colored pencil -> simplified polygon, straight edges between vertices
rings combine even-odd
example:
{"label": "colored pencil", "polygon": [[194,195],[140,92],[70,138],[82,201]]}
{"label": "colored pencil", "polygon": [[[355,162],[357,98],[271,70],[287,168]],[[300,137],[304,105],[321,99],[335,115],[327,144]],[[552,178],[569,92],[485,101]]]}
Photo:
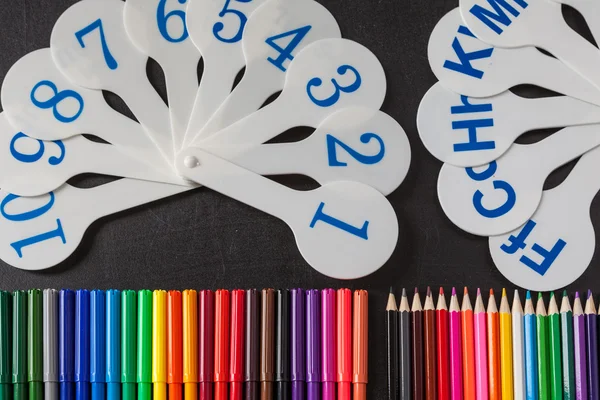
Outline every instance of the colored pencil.
{"label": "colored pencil", "polygon": [[450,378],[451,400],[463,400],[462,373],[462,359],[461,336],[461,325],[460,310],[455,288],[452,288],[452,292],[449,310],[449,338],[450,342],[449,349],[450,371]]}
{"label": "colored pencil", "polygon": [[[336,312],[337,320],[336,324],[337,334],[337,356],[338,386],[338,400],[351,400],[352,366],[352,292],[348,289],[339,289],[337,293],[337,308]],[[303,397],[294,398],[293,396],[292,400],[298,400]],[[292,343],[294,337],[292,332]],[[305,314],[299,314],[301,317]]]}
{"label": "colored pencil", "polygon": [[[436,309],[436,337],[437,365],[438,400],[450,400],[449,364],[449,351],[448,318],[448,312],[443,288],[440,287]],[[408,320],[406,318],[406,351],[410,352]],[[401,400],[410,400],[410,390],[401,397]],[[403,292],[403,301],[405,296]],[[407,368],[411,368],[408,364]],[[405,306],[408,306],[407,301]]]}
{"label": "colored pencil", "polygon": [[214,366],[215,362],[214,358],[215,334],[215,293],[209,290],[203,290],[198,293],[199,315],[199,339],[198,343],[199,355],[199,400],[213,400],[213,396]]}
{"label": "colored pencil", "polygon": [[513,348],[512,357],[513,376],[514,396],[514,400],[525,400],[526,398],[525,356],[524,337],[524,323],[523,310],[518,291],[515,289],[511,313],[512,311],[512,344]]}
{"label": "colored pencil", "polygon": [[3,400],[10,400],[12,387],[11,358],[11,319],[11,294],[6,291],[0,291],[0,398]]}
{"label": "colored pencil", "polygon": [[563,396],[564,400],[573,400],[576,398],[575,389],[575,374],[573,328],[573,315],[569,298],[566,291],[564,291],[561,303],[560,313],[561,325],[562,373]]}
{"label": "colored pencil", "polygon": [[117,290],[108,290],[105,295],[106,299],[106,391],[108,400],[119,400],[121,397],[121,292]]}
{"label": "colored pencil", "polygon": [[75,300],[75,362],[74,377],[76,388],[76,399],[81,400],[88,400],[91,394],[90,389],[90,341],[90,295],[88,290],[77,290]]}
{"label": "colored pencil", "polygon": [[123,400],[136,400],[137,370],[137,292],[133,290],[123,290],[121,293],[121,381],[121,387]]}
{"label": "colored pencil", "polygon": [[[260,299],[260,293],[255,289],[246,290],[246,300],[245,355],[244,382],[245,380],[245,400],[257,400],[259,397],[260,376],[259,372],[260,366],[260,308],[261,304]],[[302,373],[305,373],[304,362],[304,356],[301,360],[294,358],[294,353],[292,353],[292,376],[299,371],[295,370],[296,363],[302,362]],[[304,291],[297,290],[293,292],[292,301],[296,300],[298,293],[302,298],[302,306],[304,303]],[[302,315],[301,320],[304,321],[304,308],[301,309]],[[304,331],[302,331],[302,347],[304,344]],[[292,312],[299,310],[292,305]],[[300,351],[300,354],[304,355],[303,347]],[[291,351],[294,352],[294,346]],[[304,329],[304,324],[301,328]]]}
{"label": "colored pencil", "polygon": [[597,321],[596,308],[591,290],[588,290],[588,295],[585,307],[586,330],[587,348],[587,361],[588,383],[588,398],[591,400],[599,400],[598,369],[598,351],[597,342],[598,338],[597,333]]}
{"label": "colored pencil", "polygon": [[28,368],[29,400],[43,400],[43,331],[42,327],[43,323],[43,306],[42,291],[35,289],[28,291],[28,321],[27,325],[28,337]]}
{"label": "colored pencil", "polygon": [[538,400],[538,395],[537,359],[536,320],[535,312],[532,304],[531,293],[527,290],[524,313],[524,336],[525,358],[526,393],[526,400]]}
{"label": "colored pencil", "polygon": [[461,341],[463,368],[463,396],[465,400],[476,400],[476,395],[475,359],[474,336],[474,330],[473,311],[469,296],[468,290],[465,286],[463,294],[463,299],[461,307]]}
{"label": "colored pencil", "polygon": [[424,355],[423,342],[423,322],[422,307],[417,287],[415,289],[411,310],[412,330],[412,361],[413,359],[412,371],[413,375],[412,380],[412,386],[413,398],[416,400],[424,400],[424,366],[423,359]]}
{"label": "colored pencil", "polygon": [[491,400],[501,400],[501,382],[500,359],[499,326],[499,318],[498,311],[493,289],[490,289],[490,293],[488,301],[487,314],[488,355],[488,376],[489,398]]}
{"label": "colored pencil", "polygon": [[398,320],[396,300],[391,287],[386,308],[387,340],[387,370],[388,374],[387,378],[388,388],[388,400],[397,400],[399,392],[398,391],[398,381],[399,377],[398,372]]}
{"label": "colored pencil", "polygon": [[562,376],[561,365],[560,316],[554,293],[551,292],[548,313],[549,362],[549,372],[551,399],[554,400],[559,400],[563,398]]}
{"label": "colored pencil", "polygon": [[353,400],[367,400],[368,369],[368,293],[364,290],[355,290],[354,295],[353,342]]}
{"label": "colored pencil", "polygon": [[[27,292],[18,290],[12,294],[12,373],[13,395],[14,400],[27,400]],[[72,342],[66,342],[63,340],[60,344],[62,350],[59,354],[65,356],[60,358],[61,364],[61,381],[72,380],[72,373],[73,369],[72,358],[73,354],[67,350],[72,346]],[[64,307],[61,316],[69,317],[74,305],[63,301]],[[69,328],[73,327],[70,318],[64,318],[65,324],[70,323]],[[62,332],[65,333],[65,327],[63,326]],[[70,375],[66,375],[67,371],[70,371]],[[67,398],[74,399],[74,395]]]}
{"label": "colored pencil", "polygon": [[587,349],[585,335],[585,318],[582,307],[579,292],[576,292],[573,310],[574,352],[575,380],[576,400],[584,400],[588,399],[586,355],[587,355]]}
{"label": "colored pencil", "polygon": [[547,314],[542,294],[539,292],[536,310],[536,321],[537,343],[538,375],[538,395],[540,399],[550,399],[549,369],[548,342],[548,321]]}
{"label": "colored pencil", "polygon": [[488,371],[487,348],[487,316],[481,295],[480,289],[478,289],[473,316],[474,324],[475,363],[475,367],[477,400],[486,400],[489,398],[488,393]]}
{"label": "colored pencil", "polygon": [[[168,396],[169,400],[181,400],[183,397],[183,322],[182,296],[180,291],[171,290],[167,294],[167,374]],[[199,327],[202,328],[202,323]]]}
{"label": "colored pencil", "polygon": [[499,313],[500,343],[500,357],[501,379],[501,384],[502,388],[501,392],[503,400],[513,400],[514,395],[513,376],[513,356],[512,333],[512,317],[510,308],[508,302],[507,294],[505,289],[503,289],[502,294]]}
{"label": "colored pencil", "polygon": [[[68,400],[75,399],[74,380],[74,334],[75,312],[75,293],[71,290],[61,290],[59,293],[59,372],[60,394],[61,400]],[[14,400],[21,398],[16,396],[19,384],[14,384],[15,393]],[[13,363],[13,382],[16,383],[14,377],[17,370]],[[23,296],[24,302],[22,306],[25,310],[26,304],[26,299],[23,291]],[[21,329],[14,327],[18,324],[13,323],[13,333],[16,334],[15,329]],[[17,299],[13,297],[13,310],[15,310],[15,304]],[[15,351],[13,351],[13,361],[21,357],[15,357]],[[14,322],[17,315],[13,315]],[[23,318],[24,324],[27,319]],[[23,332],[26,332],[24,325]]]}
{"label": "colored pencil", "polygon": [[246,294],[244,290],[233,290],[231,293],[231,305],[230,342],[230,359],[229,363],[230,371],[230,400],[242,400],[243,390],[244,350],[244,339],[245,341],[244,330],[245,296]]}
{"label": "colored pencil", "polygon": [[[321,348],[322,400],[335,400],[336,373],[335,362],[335,348],[336,342],[335,333],[335,322],[336,292],[332,289],[323,289],[321,295],[322,300],[321,305]],[[288,398],[278,394],[277,400],[287,400]],[[394,336],[394,342],[397,346],[397,338]],[[394,317],[396,317],[396,310],[394,310]]]}
{"label": "colored pencil", "polygon": [[45,400],[57,400],[59,397],[58,372],[58,292],[53,289],[45,289],[43,292],[43,360],[44,364],[43,369],[44,391],[44,396]]}
{"label": "colored pencil", "polygon": [[167,292],[163,290],[154,290],[152,297],[152,368],[153,400],[167,400]]}
{"label": "colored pencil", "polygon": [[430,287],[428,287],[423,312],[424,351],[425,383],[425,398],[428,400],[437,400],[436,361],[435,312],[435,308]]}
{"label": "colored pencil", "polygon": [[[306,348],[306,360],[307,372],[306,376],[307,384],[307,400],[320,400],[320,394],[321,367],[320,358],[320,342],[321,304],[320,291],[316,290],[307,290],[306,293]],[[270,398],[261,397],[261,400],[270,400]],[[265,302],[263,298],[263,309]],[[266,325],[263,321],[263,327]]]}
{"label": "colored pencil", "polygon": [[92,400],[106,400],[106,300],[104,291],[100,290],[92,290],[90,293],[90,371],[91,393]]}
{"label": "colored pencil", "polygon": [[[229,323],[230,301],[230,294],[228,290],[217,290],[215,294],[215,354],[214,359],[215,365],[214,369],[215,375],[215,387],[214,391],[215,395],[215,400],[227,400],[228,377],[229,347]],[[185,380],[185,367],[184,369],[184,382]],[[184,338],[185,336],[185,328],[184,330]]]}
{"label": "colored pencil", "polygon": [[[198,341],[198,319],[199,315],[198,308],[198,296],[196,290],[184,290],[182,294],[182,309],[183,313],[182,324],[182,332],[183,344],[182,348],[183,360],[183,375],[184,397],[187,400],[196,400],[198,396],[199,364],[198,359],[199,354]],[[224,364],[219,366],[224,369],[219,370],[219,379],[223,379],[226,383],[228,380],[228,353]],[[229,316],[229,302],[223,306],[227,307],[225,315]],[[229,332],[227,331],[224,339],[228,341]],[[226,391],[223,400],[227,397]],[[215,369],[215,376],[218,374]],[[227,329],[228,331],[228,321],[227,322]],[[228,349],[229,342],[226,346]]]}

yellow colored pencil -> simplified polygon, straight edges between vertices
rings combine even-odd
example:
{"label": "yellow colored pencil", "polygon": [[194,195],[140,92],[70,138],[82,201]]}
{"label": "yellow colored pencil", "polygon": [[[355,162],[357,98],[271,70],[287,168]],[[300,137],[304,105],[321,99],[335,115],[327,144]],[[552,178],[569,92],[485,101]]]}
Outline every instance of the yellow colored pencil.
{"label": "yellow colored pencil", "polygon": [[154,390],[154,400],[166,400],[167,365],[166,350],[167,341],[166,332],[167,325],[166,312],[167,295],[166,291],[156,289],[153,293],[153,309],[152,348],[152,378]]}
{"label": "yellow colored pencil", "polygon": [[513,370],[512,359],[513,355],[512,342],[512,316],[505,290],[503,288],[499,314],[500,324],[500,352],[502,399],[505,400],[513,400]]}

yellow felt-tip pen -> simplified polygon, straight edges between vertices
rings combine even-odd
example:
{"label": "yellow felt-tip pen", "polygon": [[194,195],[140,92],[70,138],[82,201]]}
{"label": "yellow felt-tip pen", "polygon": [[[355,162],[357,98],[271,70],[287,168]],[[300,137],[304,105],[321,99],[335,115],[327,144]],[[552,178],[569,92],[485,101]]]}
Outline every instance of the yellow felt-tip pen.
{"label": "yellow felt-tip pen", "polygon": [[166,349],[167,343],[167,320],[166,316],[167,292],[163,290],[156,290],[153,292],[152,345],[152,376],[154,400],[167,400],[167,394],[166,383],[167,381],[167,353]]}

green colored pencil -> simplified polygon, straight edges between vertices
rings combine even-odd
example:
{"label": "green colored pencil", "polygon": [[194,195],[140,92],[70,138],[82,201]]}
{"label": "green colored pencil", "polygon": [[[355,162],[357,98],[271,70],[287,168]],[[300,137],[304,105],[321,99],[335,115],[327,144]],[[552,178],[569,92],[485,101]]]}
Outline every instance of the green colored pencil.
{"label": "green colored pencil", "polygon": [[151,400],[152,396],[152,308],[153,304],[152,293],[150,290],[140,290],[138,293],[138,336],[137,344],[138,360],[137,366],[138,400]]}
{"label": "green colored pencil", "polygon": [[123,400],[136,400],[136,373],[137,359],[136,361],[137,349],[136,343],[137,335],[137,293],[133,290],[125,290],[121,292],[121,327],[122,331],[121,338],[121,372],[122,394]]}
{"label": "green colored pencil", "polygon": [[28,369],[29,395],[29,400],[42,400],[44,396],[43,369],[43,352],[42,321],[43,317],[42,310],[42,291],[36,289],[28,291]]}
{"label": "green colored pencil", "polygon": [[548,331],[549,339],[549,355],[550,391],[552,400],[563,400],[563,394],[561,360],[560,317],[554,293],[551,293],[548,314],[548,321],[549,327]]}
{"label": "green colored pencil", "polygon": [[15,291],[13,294],[13,309],[12,338],[12,362],[13,360],[12,368],[13,400],[27,400],[27,293],[24,291]]}
{"label": "green colored pencil", "polygon": [[541,400],[550,399],[549,369],[548,350],[548,319],[542,294],[539,292],[536,310],[537,328],[537,348],[538,370],[538,398]]}
{"label": "green colored pencil", "polygon": [[566,290],[563,293],[560,311],[561,323],[562,372],[563,376],[562,382],[563,386],[563,400],[574,400],[576,395],[575,388],[574,365],[574,354],[573,331],[573,315],[570,303]]}
{"label": "green colored pencil", "polygon": [[11,335],[10,331],[11,325],[11,294],[6,291],[0,291],[0,400],[9,400],[11,397],[11,384],[12,380],[11,367]]}

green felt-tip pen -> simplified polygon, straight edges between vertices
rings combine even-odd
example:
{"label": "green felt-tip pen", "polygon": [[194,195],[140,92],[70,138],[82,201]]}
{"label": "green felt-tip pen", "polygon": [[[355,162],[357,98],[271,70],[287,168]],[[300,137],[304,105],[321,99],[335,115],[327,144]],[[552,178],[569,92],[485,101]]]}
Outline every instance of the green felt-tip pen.
{"label": "green felt-tip pen", "polygon": [[43,316],[42,309],[43,305],[42,300],[42,291],[37,289],[28,290],[28,336],[28,368],[29,400],[42,400],[44,396],[43,369],[43,333],[42,324]]}
{"label": "green felt-tip pen", "polygon": [[11,367],[11,334],[10,330],[11,324],[10,318],[11,312],[11,294],[6,291],[0,291],[0,400],[9,400],[11,397],[11,384],[12,380]]}
{"label": "green felt-tip pen", "polygon": [[151,400],[152,396],[152,305],[153,299],[151,290],[140,290],[138,293],[138,329],[137,352],[138,357],[137,364],[138,400]]}
{"label": "green felt-tip pen", "polygon": [[121,370],[122,396],[123,400],[136,400],[136,358],[137,306],[137,295],[135,291],[131,290],[123,290],[122,295],[121,304],[122,308],[121,317]]}
{"label": "green felt-tip pen", "polygon": [[24,291],[14,291],[13,296],[12,352],[12,368],[13,400],[27,400],[27,394],[27,293]]}

